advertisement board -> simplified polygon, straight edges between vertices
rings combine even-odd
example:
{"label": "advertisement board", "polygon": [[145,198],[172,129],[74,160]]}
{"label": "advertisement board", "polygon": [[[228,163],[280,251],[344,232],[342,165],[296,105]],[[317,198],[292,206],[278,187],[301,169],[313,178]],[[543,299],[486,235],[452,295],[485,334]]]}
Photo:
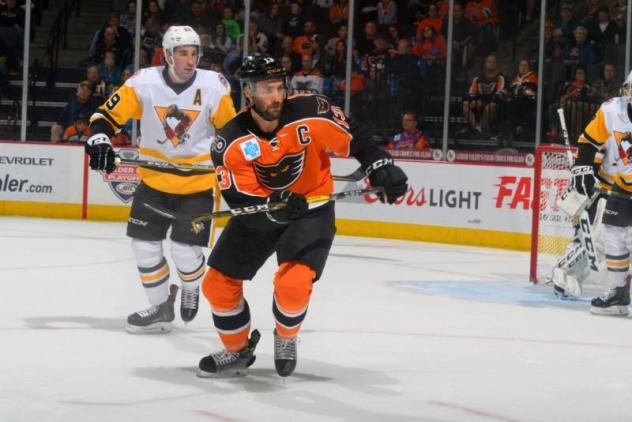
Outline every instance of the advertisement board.
{"label": "advertisement board", "polygon": [[[416,161],[400,159],[398,163],[409,176],[409,188],[405,195],[393,205],[382,204],[372,195],[341,201],[336,205],[338,234],[344,234],[523,249],[529,249],[533,184],[533,168],[512,165],[477,165],[436,161]],[[81,147],[25,143],[0,143],[0,213],[7,215],[26,215],[125,221],[128,217],[132,196],[140,180],[134,166],[119,166],[111,175],[88,170],[86,157]],[[349,174],[360,166],[356,159],[332,158],[332,174]],[[367,184],[365,180],[357,183],[336,182],[336,191],[356,189]],[[118,152],[133,159],[137,151],[131,149]]]}
{"label": "advertisement board", "polygon": [[56,146],[36,144],[29,144],[27,149],[24,144],[16,143],[3,143],[0,147],[0,200],[14,200],[36,202],[80,203],[82,199],[83,159],[81,155],[74,154],[76,147],[70,146]]}
{"label": "advertisement board", "polygon": [[[370,235],[371,232],[381,234],[385,237],[395,237],[420,240],[486,245],[488,240],[493,245],[499,242],[509,247],[527,250],[531,227],[532,192],[533,170],[525,167],[452,164],[431,161],[415,162],[401,160],[397,162],[410,178],[408,192],[393,205],[382,204],[371,194],[356,200],[340,202],[336,207],[337,218],[346,220],[342,226],[356,234]],[[354,159],[332,159],[334,174],[348,174],[359,165]],[[358,184],[338,183],[336,189],[342,190],[357,188]]]}

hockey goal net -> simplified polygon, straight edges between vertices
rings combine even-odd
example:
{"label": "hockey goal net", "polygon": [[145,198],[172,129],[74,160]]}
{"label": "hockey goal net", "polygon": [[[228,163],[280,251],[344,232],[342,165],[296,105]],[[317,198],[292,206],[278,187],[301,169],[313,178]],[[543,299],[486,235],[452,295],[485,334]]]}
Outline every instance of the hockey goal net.
{"label": "hockey goal net", "polygon": [[530,280],[535,283],[545,282],[549,279],[553,268],[562,255],[573,236],[573,229],[571,218],[559,209],[556,203],[565,190],[570,180],[570,166],[567,147],[550,145],[546,146],[539,146],[536,150],[534,169],[534,197],[532,221],[531,255],[530,262]]}

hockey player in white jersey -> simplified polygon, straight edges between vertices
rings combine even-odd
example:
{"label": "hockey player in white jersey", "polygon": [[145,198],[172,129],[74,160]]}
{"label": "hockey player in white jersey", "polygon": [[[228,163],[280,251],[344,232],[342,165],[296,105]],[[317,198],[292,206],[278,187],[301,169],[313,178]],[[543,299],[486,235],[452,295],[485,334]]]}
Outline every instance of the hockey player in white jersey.
{"label": "hockey player in white jersey", "polygon": [[[115,167],[115,154],[109,138],[130,119],[140,119],[142,138],[139,148],[140,159],[186,164],[211,164],[210,149],[211,136],[236,115],[228,84],[222,74],[197,68],[201,53],[199,35],[189,26],[171,26],[163,37],[163,48],[167,65],[142,69],[126,81],[91,117],[90,125],[93,135],[87,141],[86,147],[92,169],[112,172]],[[205,271],[205,260],[202,247],[208,246],[211,226],[196,234],[190,228],[190,221],[170,220],[146,210],[142,203],[154,204],[172,210],[177,214],[191,215],[207,213],[212,210],[216,178],[213,174],[179,171],[138,168],[142,180],[135,193],[127,228],[127,235],[132,238],[132,247],[142,284],[150,304],[149,308],[129,315],[127,330],[133,333],[158,333],[170,331],[174,315],[174,300],[176,288],[170,295],[169,282],[170,270],[163,251],[163,244],[167,231],[171,226],[171,255],[182,284],[180,313],[184,322],[191,321],[197,313],[199,297],[199,285]]]}
{"label": "hockey player in white jersey", "polygon": [[603,103],[580,137],[577,160],[571,170],[573,178],[573,187],[578,193],[589,197],[593,196],[596,176],[601,183],[612,187],[608,193],[602,220],[603,226],[603,237],[609,289],[602,297],[594,298],[591,302],[591,312],[596,314],[617,315],[627,315],[630,302],[629,266],[630,262],[630,253],[627,240],[629,227],[632,226],[632,154],[632,72],[628,76],[621,91],[621,95]]}

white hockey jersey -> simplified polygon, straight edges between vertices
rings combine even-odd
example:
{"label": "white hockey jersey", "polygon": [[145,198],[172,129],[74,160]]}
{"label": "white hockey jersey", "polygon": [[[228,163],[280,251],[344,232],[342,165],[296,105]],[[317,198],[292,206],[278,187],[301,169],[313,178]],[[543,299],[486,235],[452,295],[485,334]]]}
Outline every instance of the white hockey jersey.
{"label": "white hockey jersey", "polygon": [[632,192],[632,122],[628,113],[627,102],[623,97],[615,97],[603,103],[592,120],[587,126],[577,142],[582,143],[589,143],[596,147],[598,151],[594,161],[600,165],[597,176],[603,188],[610,189],[615,184],[624,191]]}
{"label": "white hockey jersey", "polygon": [[[140,159],[159,160],[177,163],[212,164],[210,154],[211,136],[236,115],[230,95],[230,86],[224,77],[216,72],[198,69],[193,77],[186,83],[180,86],[169,83],[166,78],[167,70],[163,65],[140,70],[115,92],[110,97],[92,116],[90,120],[103,119],[116,131],[130,119],[139,119],[142,136],[139,148]],[[213,174],[187,174],[186,172],[166,171],[138,168],[142,181],[154,189],[164,192],[178,194],[189,194],[208,190],[215,186],[217,180]]]}

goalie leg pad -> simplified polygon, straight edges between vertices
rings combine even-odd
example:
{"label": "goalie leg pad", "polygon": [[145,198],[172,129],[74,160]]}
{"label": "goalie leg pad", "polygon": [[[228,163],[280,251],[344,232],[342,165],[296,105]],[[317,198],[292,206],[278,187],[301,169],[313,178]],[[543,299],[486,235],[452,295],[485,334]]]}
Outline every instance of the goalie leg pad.
{"label": "goalie leg pad", "polygon": [[577,279],[571,275],[566,273],[560,268],[554,268],[552,274],[552,280],[554,284],[554,292],[561,300],[575,300],[581,297],[582,291],[581,285]]}

